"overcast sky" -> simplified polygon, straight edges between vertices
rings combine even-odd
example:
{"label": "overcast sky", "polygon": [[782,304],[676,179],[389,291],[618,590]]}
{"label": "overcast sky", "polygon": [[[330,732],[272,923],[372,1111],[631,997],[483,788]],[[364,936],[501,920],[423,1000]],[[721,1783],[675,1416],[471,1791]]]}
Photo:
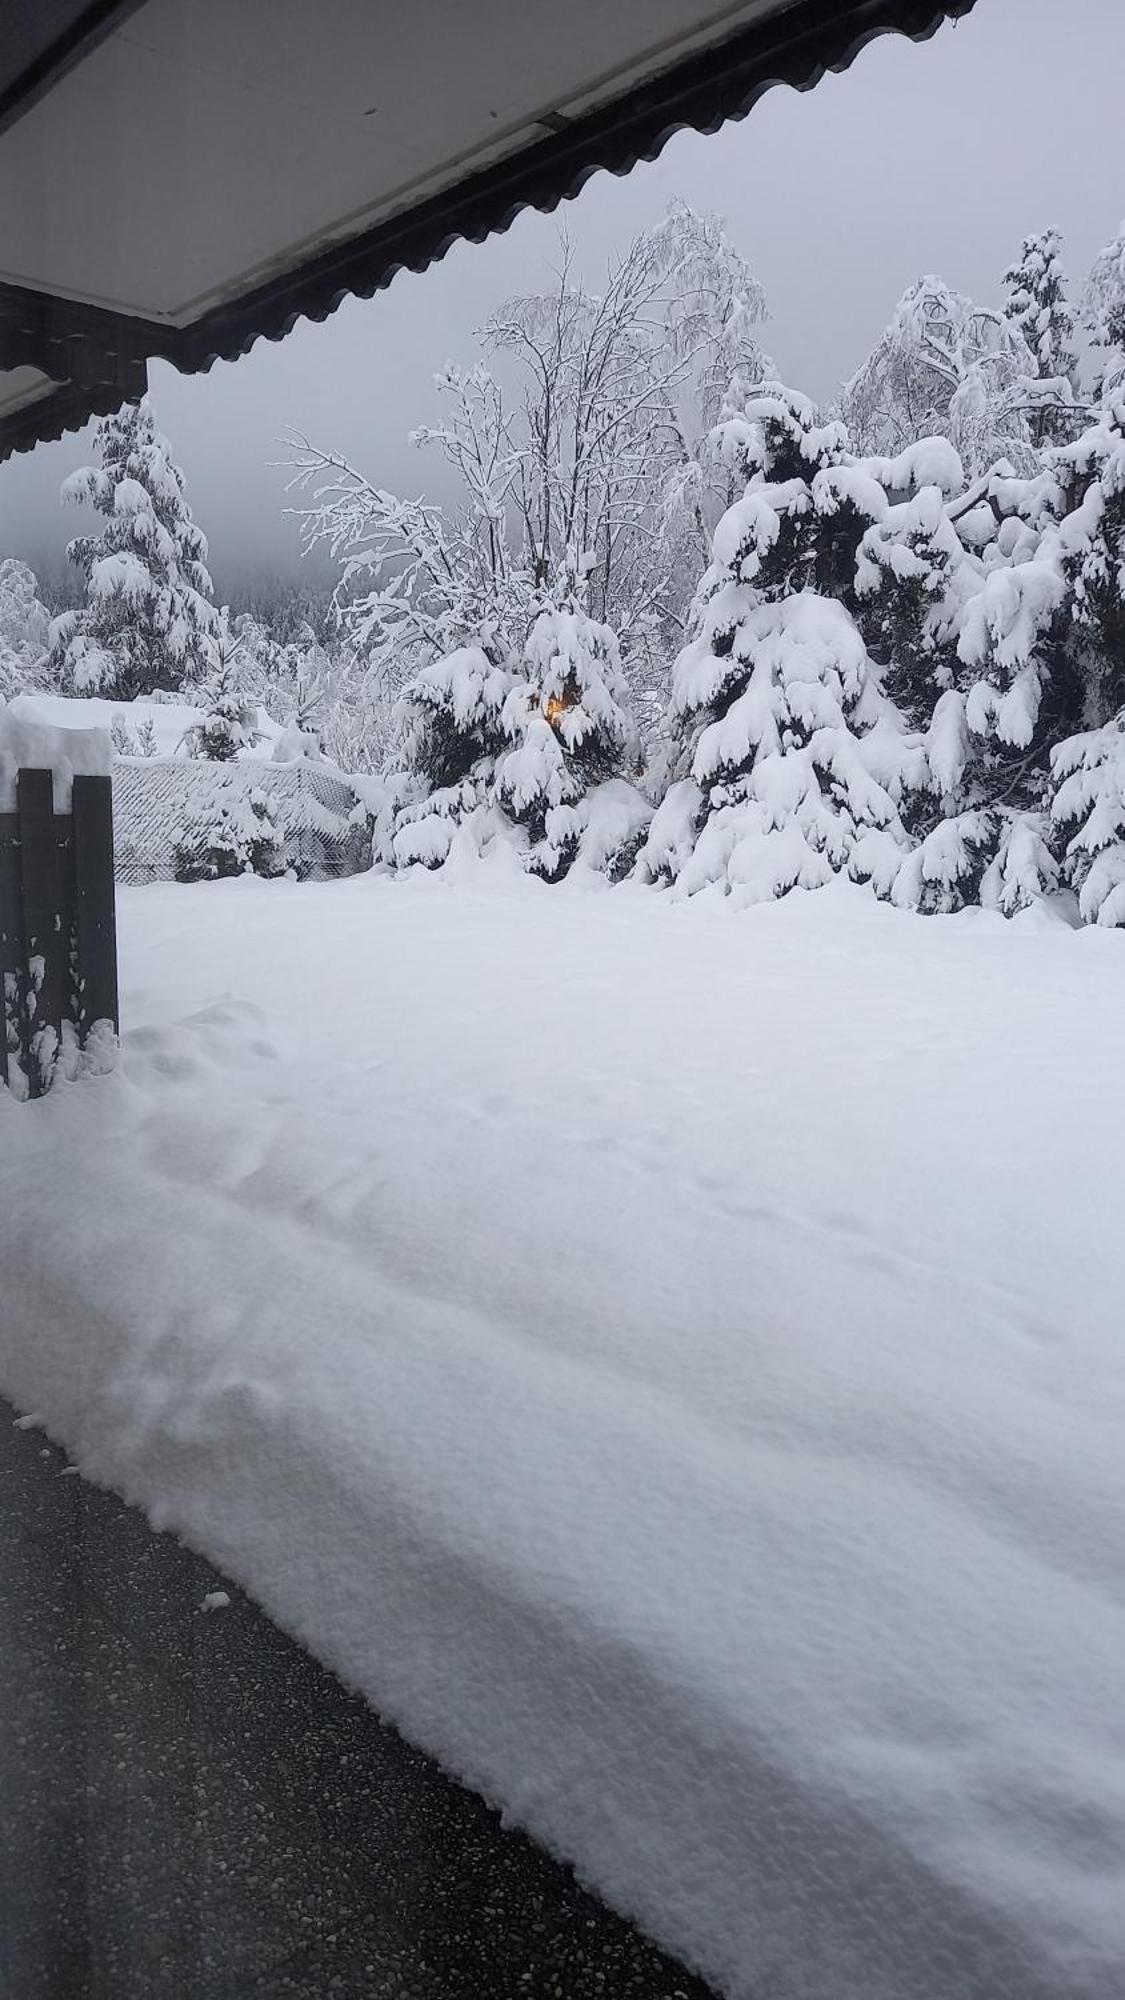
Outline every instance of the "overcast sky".
{"label": "overcast sky", "polygon": [[[1066,259],[1076,290],[1098,248],[1113,236],[1125,212],[1125,140],[1120,95],[1125,66],[1125,0],[979,0],[974,12],[921,47],[887,36],[861,52],[853,68],[804,95],[777,88],[745,120],[709,137],[680,133],[656,161],[619,180],[600,173],[555,218],[524,214],[502,238],[452,249],[441,264],[419,276],[403,272],[372,302],[347,301],[323,326],[303,324],[277,345],[261,341],[248,357],[191,379],[155,363],[150,387],[158,418],[187,474],[192,510],[209,537],[215,578],[227,588],[240,572],[289,571],[299,558],[275,441],[286,424],[343,451],[386,487],[435,492],[435,466],[406,442],[408,429],[435,416],[433,374],[446,361],[474,358],[473,329],[510,293],[546,286],[563,218],[588,281],[678,194],[698,208],[718,211],[765,286],[772,316],[764,340],[786,381],[820,398],[829,398],[869,350],[908,281],[929,270],[983,302],[999,301],[1001,274],[1027,232],[1054,223],[1064,231]],[[89,456],[85,433],[0,467],[0,550],[57,566],[78,518],[58,506],[59,481]]]}

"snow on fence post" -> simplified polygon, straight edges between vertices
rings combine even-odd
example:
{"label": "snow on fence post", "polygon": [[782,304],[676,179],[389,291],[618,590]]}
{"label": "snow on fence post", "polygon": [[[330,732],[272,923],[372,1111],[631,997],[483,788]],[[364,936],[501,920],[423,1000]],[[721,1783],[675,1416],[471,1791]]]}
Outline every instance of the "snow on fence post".
{"label": "snow on fence post", "polygon": [[22,1099],[43,1096],[60,1069],[107,1068],[118,1030],[110,749],[105,733],[34,730],[0,714],[0,1020],[0,1082]]}
{"label": "snow on fence post", "polygon": [[67,896],[70,872],[60,849],[69,829],[67,820],[55,821],[52,771],[22,768],[18,776],[17,836],[19,845],[23,937],[18,989],[23,1004],[17,1016],[17,1059],[28,1080],[28,1095],[41,1096],[51,1084],[61,1045],[68,968],[64,959],[72,928],[73,899]]}

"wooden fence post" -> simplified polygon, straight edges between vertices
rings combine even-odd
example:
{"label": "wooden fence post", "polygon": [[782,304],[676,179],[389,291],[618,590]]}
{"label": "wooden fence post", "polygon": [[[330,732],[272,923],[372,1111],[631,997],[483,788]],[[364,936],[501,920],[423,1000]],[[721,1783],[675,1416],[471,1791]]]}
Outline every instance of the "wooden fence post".
{"label": "wooden fence post", "polygon": [[19,872],[18,815],[14,812],[0,813],[0,1087],[9,1083],[9,1063],[14,1061],[18,1044],[17,1008],[20,1004],[20,974],[24,963],[21,898]]}
{"label": "wooden fence post", "polygon": [[69,985],[71,927],[65,868],[59,837],[65,841],[70,827],[66,820],[55,821],[51,770],[20,770],[17,790],[24,942],[23,1009],[24,1013],[23,1056],[30,1097],[38,1097],[49,1089],[61,1048]]}
{"label": "wooden fence post", "polygon": [[74,776],[71,811],[55,814],[51,770],[19,769],[16,812],[0,814],[0,999],[0,1083],[29,1098],[43,1096],[54,1080],[60,1060],[86,1048],[95,1029],[107,1028],[115,1036],[119,1026],[115,926],[111,780],[103,776]]}
{"label": "wooden fence post", "polygon": [[84,1047],[91,1031],[101,1023],[109,1023],[116,1035],[119,1029],[119,1004],[116,938],[112,788],[109,777],[76,775],[73,780],[73,844],[76,898],[76,1023],[80,1042]]}

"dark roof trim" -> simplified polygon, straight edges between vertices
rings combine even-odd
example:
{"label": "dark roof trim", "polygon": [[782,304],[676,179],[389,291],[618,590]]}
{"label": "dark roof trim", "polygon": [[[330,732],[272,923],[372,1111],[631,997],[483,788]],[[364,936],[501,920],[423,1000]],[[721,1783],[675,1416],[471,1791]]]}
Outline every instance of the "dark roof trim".
{"label": "dark roof trim", "polygon": [[80,387],[120,387],[124,398],[144,392],[143,361],[159,354],[175,360],[176,332],[167,326],[0,282],[0,366],[10,369],[33,365],[54,380]]}
{"label": "dark roof trim", "polygon": [[141,4],[144,0],[5,0],[3,15],[3,38],[0,42],[0,132],[11,125]]}
{"label": "dark roof trim", "polygon": [[420,205],[315,258],[297,271],[272,279],[233,306],[220,306],[183,331],[183,365],[192,372],[245,353],[258,337],[281,338],[301,316],[322,322],[346,296],[370,297],[404,268],[420,272],[458,240],[478,241],[507,228],[524,208],[551,211],[600,169],[623,175],[641,160],[655,159],[673,133],[686,127],[707,133],[746,115],[767,89],[780,82],[807,91],[830,69],[846,68],[865,44],[880,33],[897,30],[920,40],[933,34],[945,18],[967,15],[975,0],[863,0],[842,6],[839,0],[795,0],[785,13],[681,64],[607,108],[599,110]]}
{"label": "dark roof trim", "polygon": [[[75,341],[102,389],[148,357],[160,355],[190,373],[245,354],[258,338],[281,339],[303,316],[320,323],[348,296],[370,297],[404,268],[421,272],[458,240],[479,241],[506,228],[527,207],[551,211],[601,168],[622,175],[643,159],[654,159],[674,132],[687,127],[706,133],[746,115],[765,92],[778,83],[807,91],[829,70],[844,70],[868,41],[888,31],[926,40],[945,20],[967,16],[976,0],[792,0],[784,12],[690,58],[599,111],[567,123],[536,144],[255,289],[184,328],[161,326],[0,285],[0,367],[30,362],[56,378],[61,354]],[[0,424],[0,457],[82,422],[80,395],[63,405],[54,394]],[[99,341],[114,352],[100,372],[91,359]],[[16,350],[7,333],[20,316],[25,330]],[[122,383],[119,400],[141,392]],[[87,416],[102,408],[102,402],[88,401]],[[39,335],[26,331],[36,311]]]}
{"label": "dark roof trim", "polygon": [[64,382],[0,421],[0,462],[16,453],[33,450],[37,445],[57,441],[67,434],[82,430],[92,418],[112,414],[128,400],[135,400],[144,393],[145,379],[125,393],[119,388],[90,388]]}

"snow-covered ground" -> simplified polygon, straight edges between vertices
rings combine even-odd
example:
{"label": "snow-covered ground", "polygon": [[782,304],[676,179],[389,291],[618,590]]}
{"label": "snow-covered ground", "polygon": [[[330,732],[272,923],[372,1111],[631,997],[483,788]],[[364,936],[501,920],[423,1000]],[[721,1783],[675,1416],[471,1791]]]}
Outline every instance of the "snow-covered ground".
{"label": "snow-covered ground", "polygon": [[496,868],[463,877],[153,887],[120,896],[126,1047],[116,1076],[65,1086],[34,1107],[0,1100],[0,1387],[68,1444],[77,1462],[207,1552],[384,1711],[737,2000],[1107,2000],[1125,1994],[1125,1423],[1125,941],[1047,917],[914,919],[844,886],[747,912],[635,890],[550,889]]}

